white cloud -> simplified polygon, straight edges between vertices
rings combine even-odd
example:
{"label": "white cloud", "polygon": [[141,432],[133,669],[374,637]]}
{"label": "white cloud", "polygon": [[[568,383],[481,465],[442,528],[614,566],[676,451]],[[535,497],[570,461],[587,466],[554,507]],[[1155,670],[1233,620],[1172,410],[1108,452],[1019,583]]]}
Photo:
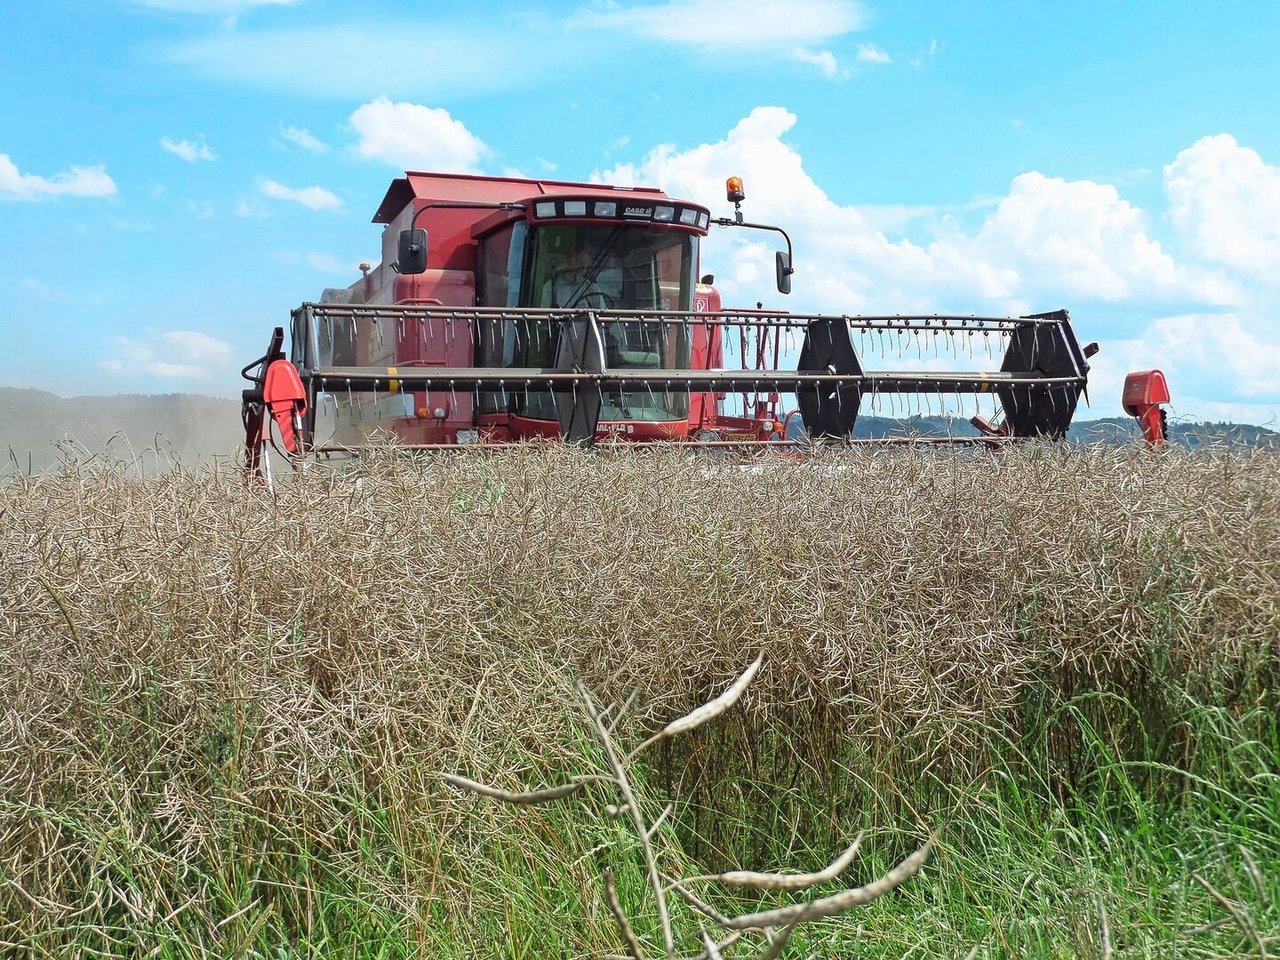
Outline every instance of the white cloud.
{"label": "white cloud", "polygon": [[200,200],[186,199],[182,203],[192,217],[198,220],[205,221],[215,219],[218,215],[218,211],[216,206],[212,201],[206,200]]}
{"label": "white cloud", "polygon": [[771,50],[796,45],[806,46],[824,42],[861,28],[866,20],[861,4],[850,0],[792,0],[784,4],[773,0],[666,0],[666,2],[625,5],[611,3],[598,10],[583,10],[569,21],[579,27],[614,30],[631,35],[640,35],[659,42],[729,50]]}
{"label": "white cloud", "polygon": [[923,50],[915,57],[910,61],[911,67],[920,68],[942,51],[942,44],[936,39],[932,39],[927,48]]}
{"label": "white cloud", "polygon": [[[1220,142],[1210,151],[1183,152],[1166,175],[1173,204],[1184,203],[1181,223],[1194,239],[1205,224],[1232,224],[1255,242],[1249,258],[1233,252],[1230,265],[1271,271],[1265,280],[1234,279],[1207,259],[1157,238],[1152,216],[1126,199],[1114,184],[1052,177],[1033,170],[1013,178],[1005,195],[942,208],[866,207],[836,203],[809,175],[799,152],[786,141],[798,118],[779,106],[756,107],[721,139],[682,149],[662,143],[637,162],[618,164],[592,178],[622,184],[652,184],[728,211],[722,194],[725,176],[736,173],[746,179],[748,220],[785,226],[796,244],[795,292],[786,304],[791,310],[851,313],[932,312],[1014,314],[1070,306],[1081,339],[1102,341],[1103,352],[1094,361],[1092,415],[1119,415],[1119,387],[1127,370],[1160,366],[1170,374],[1176,409],[1183,414],[1208,416],[1211,403],[1231,402],[1257,423],[1280,411],[1280,300],[1274,294],[1280,263],[1270,252],[1279,216],[1252,216],[1254,209],[1271,212],[1272,168]],[[703,270],[715,274],[726,305],[782,300],[772,289],[774,239],[751,231],[714,229],[703,245]],[[1208,155],[1228,164],[1237,185],[1248,184],[1245,198],[1231,191],[1221,203],[1210,188],[1216,183],[1191,160]]]}
{"label": "white cloud", "polygon": [[[335,210],[341,208],[342,202],[335,194],[328,190],[318,186],[303,188],[292,188],[271,179],[264,179],[259,184],[260,193],[267,197],[297,203],[311,210]],[[237,212],[241,210],[238,205]]]}
{"label": "white cloud", "polygon": [[202,161],[215,161],[218,157],[207,144],[202,134],[197,141],[186,140],[176,141],[167,136],[161,138],[160,143],[162,149],[189,163],[194,163]]}
{"label": "white cloud", "polygon": [[1032,172],[1015,177],[1009,191],[970,242],[957,243],[981,259],[1000,262],[1018,271],[1022,287],[1111,301],[1127,298],[1139,289],[1149,292],[1174,289],[1179,282],[1179,272],[1172,257],[1148,234],[1145,214],[1120,197],[1115,187],[1086,180],[1068,181]]}
{"label": "white cloud", "polygon": [[312,153],[321,154],[329,152],[330,147],[311,134],[307,129],[290,125],[282,127],[280,133],[283,138]]}
{"label": "white cloud", "polygon": [[208,380],[224,376],[233,364],[233,352],[230,344],[201,332],[177,330],[164,332],[148,331],[145,340],[119,336],[113,339],[113,355],[101,361],[100,366],[109,372],[122,375],[134,375],[143,374],[167,380]]}
{"label": "white cloud", "polygon": [[1273,425],[1280,416],[1280,335],[1273,322],[1236,313],[1190,313],[1155,317],[1135,337],[1104,340],[1102,352],[1091,361],[1090,391],[1096,402],[1113,403],[1119,397],[1125,375],[1132,370],[1159,368],[1168,376],[1172,397],[1171,414],[1196,419],[1225,419],[1230,421]]}
{"label": "white cloud", "polygon": [[[822,309],[916,310],[958,308],[957,302],[987,308],[1059,297],[1110,302],[1141,295],[1169,300],[1186,297],[1205,303],[1233,302],[1232,286],[1208,271],[1180,263],[1150,234],[1146,214],[1121,197],[1114,186],[1085,180],[1069,181],[1030,171],[1013,179],[1008,194],[991,205],[977,229],[968,231],[928,210],[865,208],[837,204],[807,175],[801,155],[783,140],[797,118],[781,107],[757,107],[721,140],[680,151],[672,145],[659,145],[638,164],[620,164],[596,178],[625,183],[648,182],[701,199],[720,197],[724,175],[735,172],[746,178],[752,220],[784,224],[797,243],[796,290]],[[708,255],[749,256],[743,236],[714,234],[707,244]],[[931,238],[914,240],[887,232],[910,221]],[[730,278],[736,270],[720,266],[719,272]]]}
{"label": "white cloud", "polygon": [[512,23],[493,24],[493,17],[477,26],[461,28],[437,21],[416,24],[365,17],[325,25],[287,28],[221,30],[171,43],[157,52],[163,62],[181,65],[219,84],[233,83],[269,90],[274,95],[288,93],[358,102],[380,96],[433,98],[525,87],[571,58],[580,63],[583,54],[560,43],[543,45],[535,58],[529,58],[529,37]]}
{"label": "white cloud", "polygon": [[[749,220],[784,225],[795,241],[796,253],[796,309],[824,309],[842,312],[901,311],[935,308],[941,293],[961,293],[968,302],[1016,297],[1018,273],[1002,265],[983,263],[965,249],[946,244],[927,248],[903,239],[891,240],[873,224],[880,212],[835,204],[808,174],[799,153],[782,139],[796,122],[796,115],[778,106],[756,107],[720,141],[679,151],[672,145],[659,145],[638,164],[621,164],[596,177],[610,182],[654,184],[704,201],[722,198],[724,177],[730,173],[744,176],[748,193]],[[733,278],[752,272],[743,266],[749,262],[757,276],[772,276],[771,249],[758,243],[760,235],[749,231],[715,230],[703,249],[712,271],[725,279],[726,302],[751,302],[769,290],[742,286]]]}
{"label": "white cloud", "polygon": [[118,191],[117,186],[101,165],[90,167],[71,166],[67,171],[48,177],[21,173],[8,154],[0,154],[0,200],[34,201],[63,196],[76,197],[103,197],[114,196]]}
{"label": "white cloud", "polygon": [[30,277],[23,277],[19,282],[22,287],[41,299],[53,302],[69,302],[74,299],[71,294],[63,290],[50,287],[38,279]]}
{"label": "white cloud", "polygon": [[863,43],[858,45],[856,59],[861,62],[880,64],[887,64],[892,62],[891,56],[885,51],[877,45],[870,43]]}
{"label": "white cloud", "polygon": [[796,48],[792,56],[802,62],[815,66],[827,77],[847,76],[848,72],[841,69],[839,63],[834,54],[827,50],[812,52],[802,48]]}
{"label": "white cloud", "polygon": [[270,212],[265,204],[255,198],[241,199],[237,201],[234,208],[236,216],[243,219],[264,219],[270,217]]}
{"label": "white cloud", "polygon": [[1190,246],[1200,256],[1209,262],[1226,265],[1272,287],[1280,287],[1280,168],[1266,164],[1255,150],[1240,146],[1228,133],[1204,137],[1182,152],[1164,169],[1164,185],[1171,204],[1170,214],[1175,225]]}
{"label": "white cloud", "polygon": [[393,102],[383,97],[360,106],[350,115],[350,124],[360,138],[355,149],[360,156],[381,161],[403,170],[444,170],[452,172],[477,172],[480,161],[491,152],[485,144],[445,110],[406,102]]}
{"label": "white cloud", "polygon": [[170,12],[190,14],[211,14],[225,16],[237,14],[256,7],[273,6],[291,6],[300,0],[127,0],[135,5]]}
{"label": "white cloud", "polygon": [[1191,379],[1203,371],[1214,371],[1215,378],[1230,381],[1239,397],[1252,399],[1265,398],[1280,405],[1280,339],[1273,324],[1269,329],[1259,320],[1228,314],[1191,314],[1159,318],[1146,329],[1143,339],[1160,349],[1164,357],[1163,364],[1175,374],[1184,373]]}

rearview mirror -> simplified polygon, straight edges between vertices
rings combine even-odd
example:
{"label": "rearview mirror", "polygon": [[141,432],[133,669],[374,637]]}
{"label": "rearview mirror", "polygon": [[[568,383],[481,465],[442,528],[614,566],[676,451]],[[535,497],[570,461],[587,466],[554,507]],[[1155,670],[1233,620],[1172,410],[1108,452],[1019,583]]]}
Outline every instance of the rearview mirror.
{"label": "rearview mirror", "polygon": [[789,294],[791,290],[791,276],[793,272],[790,254],[782,251],[777,251],[775,255],[776,278],[777,290],[783,294]]}
{"label": "rearview mirror", "polygon": [[403,230],[400,234],[399,239],[398,257],[396,265],[397,272],[401,274],[416,275],[425,272],[427,263],[428,234],[426,230],[421,228]]}

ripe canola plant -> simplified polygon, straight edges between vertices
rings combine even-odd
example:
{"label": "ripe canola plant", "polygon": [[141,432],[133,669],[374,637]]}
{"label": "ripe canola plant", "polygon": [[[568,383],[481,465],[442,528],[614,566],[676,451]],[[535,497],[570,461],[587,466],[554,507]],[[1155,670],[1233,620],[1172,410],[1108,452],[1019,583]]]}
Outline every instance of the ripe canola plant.
{"label": "ripe canola plant", "polygon": [[[608,887],[646,955],[662,956],[664,935],[634,830],[582,803],[514,807],[454,789],[445,775],[519,792],[599,773],[601,749],[574,685],[590,689],[600,710],[631,703],[614,732],[632,745],[719,695],[758,656],[761,664],[733,710],[643,752],[627,772],[663,860],[682,878],[742,871],[817,873],[864,835],[845,876],[814,887],[820,897],[883,875],[932,837],[929,860],[899,888],[848,914],[798,927],[783,956],[958,957],[1267,956],[1280,951],[1280,456],[1264,452],[1028,447],[1005,451],[883,451],[754,460],[750,469],[666,449],[588,451],[534,443],[464,457],[371,451],[355,470],[281,477],[272,492],[243,483],[238,471],[179,469],[157,478],[95,460],[0,484],[0,950],[12,956],[441,957],[627,956]],[[794,897],[702,885],[696,895],[725,917],[768,911]],[[668,919],[687,956],[698,953],[702,915],[678,897]]]}

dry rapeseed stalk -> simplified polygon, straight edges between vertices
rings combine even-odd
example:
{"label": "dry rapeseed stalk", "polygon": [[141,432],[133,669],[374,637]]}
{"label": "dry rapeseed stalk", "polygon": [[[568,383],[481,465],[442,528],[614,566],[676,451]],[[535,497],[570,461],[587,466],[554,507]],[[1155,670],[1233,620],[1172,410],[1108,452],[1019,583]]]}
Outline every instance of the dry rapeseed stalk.
{"label": "dry rapeseed stalk", "polygon": [[[1184,699],[1215,703],[1226,715],[1275,706],[1280,670],[1280,455],[1266,452],[1022,449],[990,454],[898,451],[712,464],[676,450],[593,452],[532,445],[469,457],[374,458],[352,470],[279,479],[274,497],[243,488],[237,473],[178,470],[152,479],[96,462],[0,482],[0,873],[0,942],[73,953],[86,930],[112,930],[138,900],[159,904],[154,934],[210,928],[245,905],[231,896],[250,861],[272,893],[273,915],[300,924],[309,902],[297,876],[300,849],[318,858],[326,872],[390,905],[462,890],[441,909],[462,930],[497,901],[474,878],[484,873],[480,838],[456,831],[457,805],[438,803],[436,769],[464,769],[481,781],[553,782],[557,749],[574,738],[572,676],[614,703],[635,691],[638,703],[613,730],[622,743],[711,699],[756,651],[785,668],[760,672],[735,711],[689,734],[696,749],[645,754],[664,776],[693,785],[695,807],[715,807],[718,787],[746,763],[762,782],[832,776],[855,749],[880,781],[842,785],[848,805],[927,778],[960,785],[982,776],[1000,743],[1017,744],[1034,712],[1098,690],[1092,720],[1122,756],[1145,730],[1170,731],[1168,768],[1194,772],[1204,745],[1178,736]],[[1055,767],[1070,777],[1084,750],[1064,723],[1045,748]],[[1182,777],[1151,767],[1153,789],[1182,790]],[[426,910],[408,910],[404,928],[432,937]],[[763,743],[746,761],[719,746]],[[385,812],[379,819],[358,814],[363,797]],[[127,885],[112,873],[111,862],[131,868]]]}
{"label": "dry rapeseed stalk", "polygon": [[691,731],[721,715],[735,704],[751,682],[763,661],[763,654],[759,654],[755,659],[723,693],[708,702],[697,707],[685,715],[672,721],[632,751],[629,759],[633,759],[650,746],[660,741]]}

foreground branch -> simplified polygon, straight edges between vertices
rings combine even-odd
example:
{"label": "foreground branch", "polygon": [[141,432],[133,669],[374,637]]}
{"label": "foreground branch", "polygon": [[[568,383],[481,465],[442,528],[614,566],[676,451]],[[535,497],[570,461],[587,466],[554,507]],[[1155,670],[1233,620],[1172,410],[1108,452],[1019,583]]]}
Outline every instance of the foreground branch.
{"label": "foreground branch", "polygon": [[481,783],[459,775],[446,773],[441,775],[446,782],[457,788],[512,804],[525,805],[544,803],[572,796],[581,789],[581,783],[569,783],[534,791],[515,792],[504,790]]}
{"label": "foreground branch", "polygon": [[627,759],[631,761],[650,746],[662,740],[690,731],[722,714],[735,704],[752,680],[762,663],[763,654],[759,654],[740,676],[719,696],[670,723],[631,752]]}
{"label": "foreground branch", "polygon": [[730,929],[761,929],[766,927],[788,925],[815,919],[837,916],[857,906],[864,905],[891,891],[915,874],[927,859],[933,840],[932,839],[881,877],[861,887],[852,889],[824,898],[808,902],[727,919],[722,925]]}
{"label": "foreground branch", "polygon": [[[825,868],[807,873],[738,870],[684,880],[664,878],[652,840],[673,809],[669,803],[650,824],[630,779],[632,761],[651,745],[689,731],[716,718],[736,704],[762,666],[760,654],[721,694],[670,723],[629,753],[619,749],[613,736],[633,697],[617,709],[601,709],[581,682],[574,685],[602,752],[605,770],[572,777],[567,783],[534,791],[507,791],[455,774],[443,774],[444,781],[456,788],[512,804],[525,805],[550,802],[576,795],[586,783],[599,783],[615,791],[611,801],[602,805],[601,812],[611,819],[628,819],[637,836],[662,935],[665,960],[676,960],[676,940],[667,899],[673,891],[699,913],[729,932],[720,942],[712,938],[700,922],[699,954],[689,960],[718,960],[749,931],[758,931],[764,940],[754,960],[777,960],[798,925],[810,920],[837,916],[886,894],[915,874],[926,860],[934,838],[881,877],[861,887],[811,901],[729,918],[699,898],[685,885],[694,881],[708,881],[755,891],[799,891],[833,880],[846,870],[860,852],[861,834]],[[642,944],[621,904],[612,869],[601,868],[606,901],[628,953],[617,960],[645,960]]]}
{"label": "foreground branch", "polygon": [[815,872],[802,874],[757,872],[753,871],[730,871],[722,874],[691,878],[697,880],[708,880],[731,886],[740,886],[764,890],[800,890],[832,880],[841,874],[857,856],[864,836],[860,833],[850,846],[825,868]]}

